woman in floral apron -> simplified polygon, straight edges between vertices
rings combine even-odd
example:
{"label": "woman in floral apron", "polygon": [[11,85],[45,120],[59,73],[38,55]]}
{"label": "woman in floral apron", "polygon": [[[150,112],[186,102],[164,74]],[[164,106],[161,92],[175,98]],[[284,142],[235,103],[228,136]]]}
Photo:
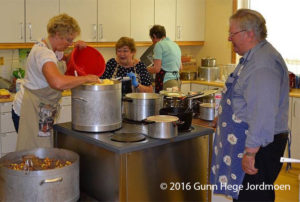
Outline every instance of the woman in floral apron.
{"label": "woman in floral apron", "polygon": [[[80,34],[80,29],[75,19],[65,14],[61,14],[50,19],[48,25],[47,25],[48,37],[40,42],[36,43],[31,50],[27,60],[26,73],[24,80],[24,95],[22,99],[18,137],[17,144],[17,150],[30,149],[40,147],[53,147],[53,138],[52,129],[54,120],[57,115],[59,108],[58,102],[61,97],[61,91],[63,90],[72,88],[87,82],[99,82],[99,78],[95,75],[82,76],[80,77],[68,76],[62,75],[65,71],[63,62],[58,59],[68,60],[68,58],[63,55],[63,51],[73,44],[73,40]],[[76,48],[84,48],[86,45],[82,42],[78,42],[74,44]],[[61,52],[61,57],[57,58],[57,52]]]}

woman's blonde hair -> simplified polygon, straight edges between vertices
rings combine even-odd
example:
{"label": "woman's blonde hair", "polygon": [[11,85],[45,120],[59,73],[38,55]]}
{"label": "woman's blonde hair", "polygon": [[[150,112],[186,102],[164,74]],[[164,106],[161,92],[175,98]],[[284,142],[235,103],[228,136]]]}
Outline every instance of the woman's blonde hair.
{"label": "woman's blonde hair", "polygon": [[125,37],[121,37],[117,42],[115,46],[116,50],[125,46],[128,46],[131,52],[135,53],[136,52],[136,48],[134,39],[133,38]]}
{"label": "woman's blonde hair", "polygon": [[58,15],[51,18],[48,23],[47,27],[47,31],[49,36],[53,36],[56,34],[57,34],[63,37],[70,35],[76,34],[79,35],[81,31],[77,21],[72,17],[68,15],[63,13],[63,14]]}

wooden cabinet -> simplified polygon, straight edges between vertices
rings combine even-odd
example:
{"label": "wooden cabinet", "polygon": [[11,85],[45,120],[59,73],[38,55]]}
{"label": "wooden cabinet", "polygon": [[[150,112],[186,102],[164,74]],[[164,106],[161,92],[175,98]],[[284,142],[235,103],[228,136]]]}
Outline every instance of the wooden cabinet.
{"label": "wooden cabinet", "polygon": [[149,29],[153,26],[154,22],[154,0],[131,0],[131,16],[130,20],[131,24],[131,37],[135,39],[135,41],[151,41],[150,37],[149,36]]}
{"label": "wooden cabinet", "polygon": [[292,99],[291,110],[291,134],[292,138],[291,147],[291,157],[293,158],[300,159],[300,149],[299,145],[300,139],[300,102],[300,98],[293,97]]}
{"label": "wooden cabinet", "polygon": [[7,102],[5,103],[0,103],[0,153],[1,151],[0,156],[2,156],[10,152],[14,152],[16,149],[17,138],[17,134],[15,131],[11,115],[12,103],[13,102]]}
{"label": "wooden cabinet", "polygon": [[56,123],[61,123],[70,122],[71,120],[71,96],[65,96],[64,98],[63,96],[59,102],[60,106],[60,110],[58,116],[56,120]]}
{"label": "wooden cabinet", "polygon": [[77,21],[81,29],[81,33],[79,38],[84,41],[91,42],[96,42],[97,40],[97,33],[98,35],[97,28],[97,0],[60,0],[60,13],[65,13],[75,18]]}
{"label": "wooden cabinet", "polygon": [[191,84],[191,91],[196,92],[204,91],[205,90],[209,90],[209,86],[207,85],[195,84]]}
{"label": "wooden cabinet", "polygon": [[47,37],[47,24],[50,18],[58,14],[59,8],[59,0],[1,0],[0,3],[0,22],[2,27],[1,32],[1,37],[0,42],[3,43],[31,42],[39,40],[43,37]]}
{"label": "wooden cabinet", "polygon": [[[105,42],[110,42],[117,41],[120,37],[125,36],[130,37],[130,4],[130,0],[98,0],[98,41]],[[137,40],[136,37],[135,40]]]}
{"label": "wooden cabinet", "polygon": [[[170,39],[174,41],[175,39],[176,18],[176,0],[155,0],[155,17],[154,21],[156,25],[157,24],[164,26],[166,30],[166,34]],[[149,32],[150,31],[146,32],[149,33]]]}
{"label": "wooden cabinet", "polygon": [[0,3],[0,16],[1,32],[0,43],[12,43],[23,42],[25,41],[24,26],[24,0],[1,0]]}
{"label": "wooden cabinet", "polygon": [[40,40],[42,37],[46,37],[48,36],[47,31],[47,26],[49,19],[59,14],[59,0],[26,0],[25,8],[26,16],[26,42],[32,42]]}
{"label": "wooden cabinet", "polygon": [[177,9],[176,18],[176,41],[204,41],[205,15],[205,0],[177,0],[177,6],[176,11]]}

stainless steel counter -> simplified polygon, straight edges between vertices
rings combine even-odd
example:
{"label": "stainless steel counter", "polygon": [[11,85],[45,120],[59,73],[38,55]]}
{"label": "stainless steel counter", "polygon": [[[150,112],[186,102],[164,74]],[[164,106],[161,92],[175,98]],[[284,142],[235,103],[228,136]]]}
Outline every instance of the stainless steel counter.
{"label": "stainless steel counter", "polygon": [[[80,156],[80,190],[99,201],[207,201],[209,196],[209,190],[196,190],[193,184],[204,185],[208,183],[209,163],[210,148],[213,130],[193,125],[194,129],[191,132],[181,133],[173,139],[163,140],[148,138],[142,142],[134,143],[122,143],[111,141],[110,138],[113,133],[90,133],[75,131],[71,129],[71,123],[55,125],[55,137],[56,147],[69,149],[77,152]],[[141,132],[146,133],[145,126],[133,124],[123,123],[122,129],[114,132]],[[166,183],[167,187],[164,191],[161,187],[162,183]]]}

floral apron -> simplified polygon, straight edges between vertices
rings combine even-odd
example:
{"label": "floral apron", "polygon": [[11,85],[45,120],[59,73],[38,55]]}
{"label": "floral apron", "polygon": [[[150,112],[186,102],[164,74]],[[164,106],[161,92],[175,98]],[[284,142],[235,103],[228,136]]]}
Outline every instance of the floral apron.
{"label": "floral apron", "polygon": [[[29,89],[24,86],[24,95],[22,100],[20,122],[18,135],[17,146],[17,150],[31,149],[41,147],[53,147],[53,130],[52,130],[55,118],[57,117],[59,110],[59,106],[58,102],[61,97],[61,91],[53,89],[49,86],[41,89],[33,90]],[[58,67],[59,71],[63,74],[66,69],[66,64],[62,61],[58,61]],[[52,49],[49,42],[46,41],[48,45],[49,49]],[[30,113],[30,119],[28,117]]]}
{"label": "floral apron", "polygon": [[162,89],[163,91],[163,86],[165,74],[168,72],[170,72],[177,75],[177,80],[179,80],[178,73],[177,71],[166,71],[162,69],[161,68],[160,72],[156,73],[155,78],[155,93],[159,93]]}
{"label": "floral apron", "polygon": [[[237,81],[240,71],[244,67],[241,64],[239,69],[236,74],[232,73],[228,79],[225,86],[220,104],[218,111],[219,114],[218,119],[218,126],[215,135],[213,147],[210,181],[211,184],[215,185],[214,190],[214,194],[223,194],[231,197],[237,200],[239,192],[237,186],[242,185],[243,179],[245,174],[242,168],[242,162],[243,154],[245,146],[246,135],[248,131],[248,124],[238,119],[233,112],[232,105],[231,107],[233,89]],[[235,189],[231,188],[235,186]]]}

